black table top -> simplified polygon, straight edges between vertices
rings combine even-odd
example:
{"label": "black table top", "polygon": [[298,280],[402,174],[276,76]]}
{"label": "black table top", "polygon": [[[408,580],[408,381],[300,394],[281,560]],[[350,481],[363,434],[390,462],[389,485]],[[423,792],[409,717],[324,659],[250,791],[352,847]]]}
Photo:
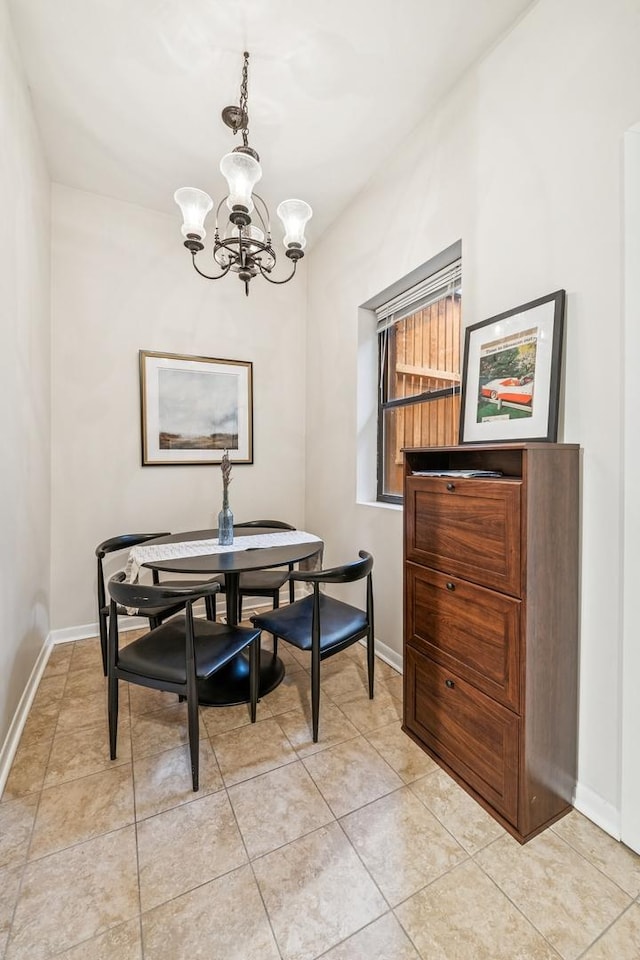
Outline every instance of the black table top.
{"label": "black table top", "polygon": [[[284,532],[271,528],[254,528],[240,528],[234,531],[234,550],[221,553],[144,562],[143,567],[163,572],[209,575],[219,573],[238,573],[280,566],[307,559],[323,549],[323,541],[316,540],[283,546],[244,548],[241,543],[243,537]],[[217,538],[217,529],[210,529],[175,534],[145,542],[144,546]]]}

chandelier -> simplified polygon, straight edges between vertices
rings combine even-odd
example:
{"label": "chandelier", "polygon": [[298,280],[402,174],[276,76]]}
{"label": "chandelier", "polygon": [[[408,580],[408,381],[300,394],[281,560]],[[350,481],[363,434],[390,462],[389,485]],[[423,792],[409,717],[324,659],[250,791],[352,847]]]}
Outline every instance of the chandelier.
{"label": "chandelier", "polygon": [[306,241],[304,234],[306,224],[312,215],[312,208],[303,200],[291,199],[280,202],[276,212],[283,224],[285,254],[292,264],[291,274],[283,279],[273,279],[271,273],[276,264],[276,254],[272,244],[269,212],[266,203],[253,189],[262,176],[258,153],[248,145],[248,67],[249,53],[245,51],[239,105],[225,107],[222,112],[222,121],[236,133],[242,132],[243,144],[224,156],[220,163],[220,170],[228,183],[228,195],[217,205],[213,246],[213,259],[222,272],[212,275],[203,272],[196,263],[196,254],[203,250],[206,231],[203,222],[215,203],[205,191],[191,187],[181,187],[173,197],[182,210],[184,245],[191,253],[193,266],[200,275],[211,280],[219,279],[231,272],[236,273],[245,286],[245,294],[249,294],[249,282],[259,274],[270,283],[281,284],[288,282],[295,274],[298,261],[303,258]]}

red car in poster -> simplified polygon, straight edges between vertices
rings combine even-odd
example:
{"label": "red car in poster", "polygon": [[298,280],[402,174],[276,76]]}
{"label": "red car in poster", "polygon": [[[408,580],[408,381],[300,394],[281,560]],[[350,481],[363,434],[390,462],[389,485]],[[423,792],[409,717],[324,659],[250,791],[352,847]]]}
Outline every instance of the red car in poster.
{"label": "red car in poster", "polygon": [[512,377],[493,380],[482,386],[481,395],[492,400],[497,400],[530,406],[533,400],[534,380],[533,375],[526,375],[520,378]]}

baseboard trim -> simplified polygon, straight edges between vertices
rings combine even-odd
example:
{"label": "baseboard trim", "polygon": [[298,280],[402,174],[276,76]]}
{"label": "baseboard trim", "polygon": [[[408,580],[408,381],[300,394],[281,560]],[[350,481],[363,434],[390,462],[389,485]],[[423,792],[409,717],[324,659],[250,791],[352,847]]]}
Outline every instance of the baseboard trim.
{"label": "baseboard trim", "polygon": [[[374,644],[376,655],[395,670],[401,675],[403,674],[403,655],[387,645],[376,639]],[[365,646],[367,641],[359,641]]]}
{"label": "baseboard trim", "polygon": [[36,660],[11,722],[7,734],[0,750],[0,796],[2,796],[27,718],[41,679],[48,661],[53,645],[49,635],[45,640]]}
{"label": "baseboard trim", "polygon": [[577,810],[615,839],[619,841],[621,837],[621,820],[620,811],[594,791],[579,782],[576,787],[574,806]]}

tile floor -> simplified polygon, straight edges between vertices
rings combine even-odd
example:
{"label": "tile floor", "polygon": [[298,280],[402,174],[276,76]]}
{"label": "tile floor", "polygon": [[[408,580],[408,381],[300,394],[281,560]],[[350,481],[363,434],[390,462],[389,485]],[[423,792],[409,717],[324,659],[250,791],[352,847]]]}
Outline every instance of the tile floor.
{"label": "tile floor", "polygon": [[522,848],[401,732],[401,678],[379,661],[374,703],[366,699],[363,650],[357,646],[323,664],[320,743],[309,740],[309,667],[302,654],[283,651],[288,673],[283,684],[260,702],[258,724],[250,726],[246,708],[201,709],[201,790],[195,795],[189,788],[184,707],[172,696],[123,685],[118,760],[108,760],[104,683],[96,639],[55,647],[46,668],[0,806],[0,956],[7,960],[184,960],[491,960],[636,960],[640,955],[640,859],[575,812]]}

